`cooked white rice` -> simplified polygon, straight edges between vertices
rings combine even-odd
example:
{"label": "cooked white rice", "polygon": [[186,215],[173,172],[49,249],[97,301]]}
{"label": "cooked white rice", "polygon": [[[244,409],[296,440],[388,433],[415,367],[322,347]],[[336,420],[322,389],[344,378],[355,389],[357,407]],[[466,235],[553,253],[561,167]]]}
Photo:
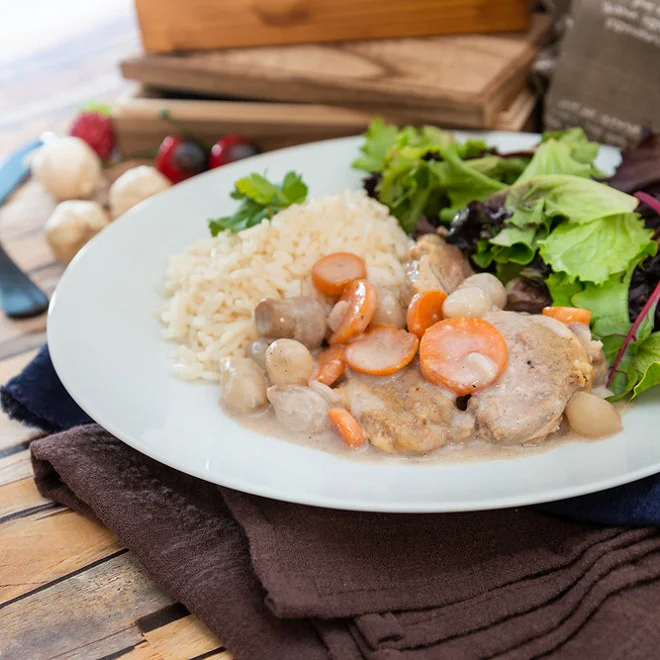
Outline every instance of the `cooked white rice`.
{"label": "cooked white rice", "polygon": [[303,294],[321,298],[312,285],[309,274],[314,263],[321,256],[338,251],[354,252],[365,259],[370,281],[386,286],[400,286],[404,279],[404,265],[410,241],[385,206],[367,197],[364,192],[349,191],[293,206],[255,227],[236,234],[224,232],[217,237],[198,242],[181,254],[172,257],[165,277],[165,292],[168,299],[159,314],[167,339],[177,342],[175,372],[183,378],[217,380],[219,360],[225,356],[243,355],[247,345],[257,336],[251,314],[262,298],[284,298]]}

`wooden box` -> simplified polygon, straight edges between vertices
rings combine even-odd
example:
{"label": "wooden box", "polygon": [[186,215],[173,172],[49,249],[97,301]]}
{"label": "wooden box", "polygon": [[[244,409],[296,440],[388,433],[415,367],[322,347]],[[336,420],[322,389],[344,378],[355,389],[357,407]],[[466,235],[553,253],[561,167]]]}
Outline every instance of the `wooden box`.
{"label": "wooden box", "polygon": [[[131,58],[121,63],[124,76],[156,89],[190,93],[207,97],[236,98],[339,106],[347,111],[389,115],[413,123],[421,122],[466,128],[485,129],[497,127],[501,113],[506,111],[526,88],[529,69],[549,33],[552,21],[548,15],[536,15],[529,30],[519,33],[392,39],[344,43],[269,47],[193,53],[182,55],[145,55]],[[301,122],[306,111],[300,108]]]}
{"label": "wooden box", "polygon": [[[151,156],[166,135],[182,132],[183,126],[210,145],[223,135],[234,133],[250,138],[266,151],[312,141],[359,134],[364,131],[375,112],[323,105],[267,102],[240,102],[228,100],[201,100],[168,98],[161,93],[137,88],[119,99],[112,109],[112,116],[120,152],[126,157],[146,157]],[[537,97],[526,88],[500,113],[491,128],[515,131],[537,129],[535,109]],[[412,116],[385,109],[380,114],[389,121],[400,123],[420,123]]]}
{"label": "wooden box", "polygon": [[413,36],[465,33],[483,33],[522,30],[528,28],[530,0],[134,0],[144,48],[149,53],[283,44],[327,42]]}

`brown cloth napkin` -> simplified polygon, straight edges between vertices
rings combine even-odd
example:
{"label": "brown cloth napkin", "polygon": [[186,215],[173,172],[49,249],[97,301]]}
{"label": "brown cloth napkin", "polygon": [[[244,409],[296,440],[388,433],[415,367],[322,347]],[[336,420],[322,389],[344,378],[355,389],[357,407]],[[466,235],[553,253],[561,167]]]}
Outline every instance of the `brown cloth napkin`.
{"label": "brown cloth napkin", "polygon": [[224,489],[179,473],[130,449],[96,425],[88,425],[32,442],[36,483],[43,494],[104,523],[140,558],[153,578],[203,620],[222,639],[237,660],[421,660],[440,659],[617,658],[654,658],[660,655],[660,533],[655,529],[602,528],[559,519],[527,509],[440,515],[374,514],[336,511],[277,502]]}

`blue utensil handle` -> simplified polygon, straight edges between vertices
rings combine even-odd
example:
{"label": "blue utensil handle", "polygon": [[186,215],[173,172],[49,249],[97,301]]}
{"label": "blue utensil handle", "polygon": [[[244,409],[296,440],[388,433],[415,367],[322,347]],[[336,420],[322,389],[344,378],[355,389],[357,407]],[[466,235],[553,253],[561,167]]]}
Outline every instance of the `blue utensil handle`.
{"label": "blue utensil handle", "polygon": [[0,244],[0,306],[7,316],[18,319],[34,317],[41,314],[47,310],[49,302],[47,297],[11,259]]}

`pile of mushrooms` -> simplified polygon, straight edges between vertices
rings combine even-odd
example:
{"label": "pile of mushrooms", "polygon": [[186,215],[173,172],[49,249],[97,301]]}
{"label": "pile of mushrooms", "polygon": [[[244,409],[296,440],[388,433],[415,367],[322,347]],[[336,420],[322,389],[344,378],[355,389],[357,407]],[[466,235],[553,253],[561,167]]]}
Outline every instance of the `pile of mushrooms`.
{"label": "pile of mushrooms", "polygon": [[221,365],[221,402],[228,411],[239,416],[263,411],[270,403],[279,422],[286,428],[294,432],[313,433],[324,431],[328,427],[327,411],[337,403],[338,395],[329,387],[313,379],[315,367],[312,351],[320,347],[328,330],[326,311],[320,303],[311,297],[302,296],[285,300],[265,299],[258,304],[254,312],[255,324],[260,337],[249,345],[246,357],[232,357],[224,359]]}
{"label": "pile of mushrooms", "polygon": [[126,171],[109,188],[110,215],[99,202],[90,199],[106,184],[102,171],[102,163],[95,151],[82,139],[70,136],[50,138],[36,153],[31,163],[32,175],[48,192],[60,202],[51,215],[45,226],[46,238],[56,258],[63,264],[68,264],[82,246],[106,226],[133,206],[154,194],[163,190],[171,185],[170,181],[153,167],[143,165]]}

